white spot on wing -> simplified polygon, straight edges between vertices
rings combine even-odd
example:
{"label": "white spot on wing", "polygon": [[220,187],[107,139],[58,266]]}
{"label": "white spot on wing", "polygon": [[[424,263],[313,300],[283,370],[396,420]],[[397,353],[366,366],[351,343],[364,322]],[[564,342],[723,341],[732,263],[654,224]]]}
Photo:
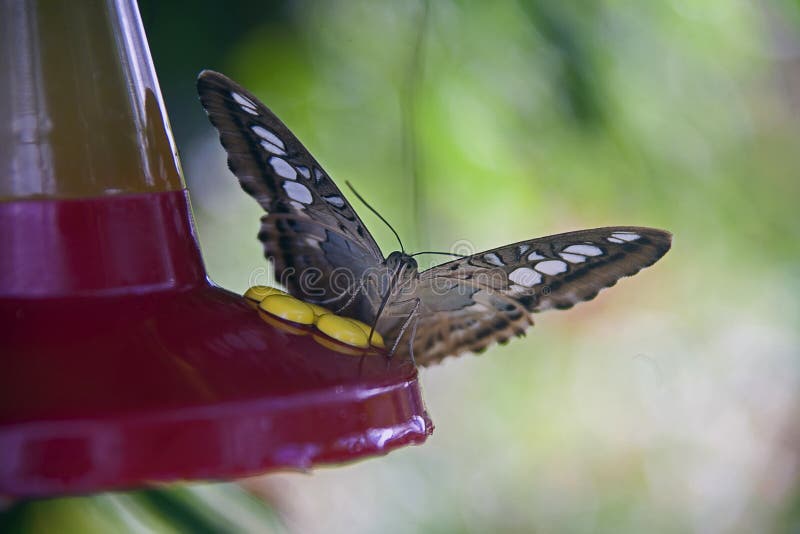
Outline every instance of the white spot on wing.
{"label": "white spot on wing", "polygon": [[564,248],[563,251],[569,253],[580,254],[586,256],[597,256],[602,255],[602,250],[598,247],[593,245],[585,244],[575,244]]}
{"label": "white spot on wing", "polygon": [[518,247],[520,257],[521,256],[530,249],[530,246],[526,244],[524,244]]}
{"label": "white spot on wing", "polygon": [[537,263],[534,267],[536,270],[544,274],[553,275],[559,274],[565,272],[567,269],[567,264],[560,260],[548,260]]}
{"label": "white spot on wing", "polygon": [[527,256],[528,261],[534,261],[541,260],[545,259],[545,257],[541,255],[536,251],[535,251],[530,254]]}
{"label": "white spot on wing", "polygon": [[493,265],[501,267],[505,265],[498,255],[494,253],[489,253],[484,255],[484,260],[489,263],[493,264]]}
{"label": "white spot on wing", "polygon": [[281,139],[277,135],[263,127],[259,125],[255,125],[251,127],[251,128],[256,135],[276,146],[282,149],[285,149],[285,145]]}
{"label": "white spot on wing", "polygon": [[509,280],[524,287],[530,287],[541,282],[541,275],[528,267],[520,267],[511,272],[508,276]]}
{"label": "white spot on wing", "polygon": [[558,255],[565,260],[571,263],[583,263],[587,258],[581,255],[563,252]]}
{"label": "white spot on wing", "polygon": [[310,171],[307,167],[303,166],[297,166],[296,169],[301,175],[307,179],[310,179]]}
{"label": "white spot on wing", "polygon": [[231,96],[240,106],[243,110],[253,115],[258,115],[255,103],[253,101],[237,92],[232,91]]}
{"label": "white spot on wing", "polygon": [[327,202],[335,207],[342,208],[346,205],[342,197],[335,195],[331,195],[323,197]]}
{"label": "white spot on wing", "polygon": [[612,232],[612,237],[619,239],[623,241],[634,241],[640,239],[641,236],[635,233],[631,232]]}
{"label": "white spot on wing", "polygon": [[313,200],[310,190],[305,186],[297,182],[291,181],[287,181],[283,183],[284,189],[289,197],[293,200],[305,204],[310,204]]}
{"label": "white spot on wing", "polygon": [[262,140],[260,143],[263,148],[268,152],[274,154],[285,156],[286,152],[277,146],[273,144],[266,140]]}
{"label": "white spot on wing", "polygon": [[289,163],[282,159],[276,156],[270,158],[269,162],[272,167],[277,174],[282,177],[291,180],[296,180],[297,173],[295,169]]}
{"label": "white spot on wing", "polygon": [[620,244],[625,243],[625,241],[621,239],[614,237],[609,237],[608,236],[607,241],[614,243]]}

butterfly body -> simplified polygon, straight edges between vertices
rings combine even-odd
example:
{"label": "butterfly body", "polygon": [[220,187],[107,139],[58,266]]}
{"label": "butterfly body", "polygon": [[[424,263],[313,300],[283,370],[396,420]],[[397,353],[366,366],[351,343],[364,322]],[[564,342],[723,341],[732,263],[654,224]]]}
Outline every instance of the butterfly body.
{"label": "butterfly body", "polygon": [[314,158],[280,120],[250,93],[220,73],[205,70],[198,78],[199,97],[227,152],[229,166],[244,189],[266,210],[258,236],[280,282],[297,298],[329,307],[374,326],[396,353],[415,357],[418,364],[426,365],[463,352],[480,352],[491,344],[522,335],[533,323],[531,314],[552,308],[565,309],[596,296],[599,291],[657,261],[670,249],[671,235],[663,230],[641,227],[614,227],[591,229],[528,240],[464,257],[419,272],[416,260],[404,251],[395,251],[385,257],[343,194]]}

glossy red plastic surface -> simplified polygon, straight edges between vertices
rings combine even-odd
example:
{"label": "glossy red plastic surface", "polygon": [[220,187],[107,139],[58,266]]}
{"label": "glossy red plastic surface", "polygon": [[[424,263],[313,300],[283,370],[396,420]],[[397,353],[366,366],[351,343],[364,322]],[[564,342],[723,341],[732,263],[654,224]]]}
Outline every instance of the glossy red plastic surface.
{"label": "glossy red plastic surface", "polygon": [[424,441],[433,429],[421,399],[414,364],[380,355],[349,356],[326,349],[307,335],[292,335],[266,324],[243,298],[213,285],[206,278],[192,229],[187,195],[181,191],[77,200],[27,200],[0,204],[0,495],[33,496],[94,491],[176,479],[217,479],[250,475],[277,468],[307,468],[318,463],[347,461]]}

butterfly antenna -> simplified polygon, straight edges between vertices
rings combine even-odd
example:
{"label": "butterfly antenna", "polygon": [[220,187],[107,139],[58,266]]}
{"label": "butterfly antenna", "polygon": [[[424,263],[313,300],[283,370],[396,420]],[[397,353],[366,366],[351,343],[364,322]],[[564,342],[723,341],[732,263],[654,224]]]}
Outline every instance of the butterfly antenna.
{"label": "butterfly antenna", "polygon": [[424,254],[431,254],[442,255],[453,256],[463,258],[469,257],[469,256],[457,253],[448,252],[430,251],[422,251],[424,252],[419,252],[409,255],[413,257]]}
{"label": "butterfly antenna", "polygon": [[398,234],[395,230],[383,216],[379,213],[358,193],[349,181],[345,181],[346,185],[349,187],[356,197],[386,225],[392,232],[398,241],[402,253],[404,253],[404,247],[400,238]]}

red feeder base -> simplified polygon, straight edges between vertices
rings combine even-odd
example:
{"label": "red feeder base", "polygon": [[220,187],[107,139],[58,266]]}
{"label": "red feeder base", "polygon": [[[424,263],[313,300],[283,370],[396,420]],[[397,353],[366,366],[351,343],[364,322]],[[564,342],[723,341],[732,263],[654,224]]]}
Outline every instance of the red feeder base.
{"label": "red feeder base", "polygon": [[105,490],[156,481],[241,477],[279,468],[307,468],[318,463],[347,461],[424,441],[433,428],[424,408],[413,363],[380,355],[348,356],[324,348],[307,335],[293,335],[267,325],[241,297],[212,285],[206,278],[192,230],[187,196],[176,192],[77,200],[49,200],[0,203],[0,345],[0,495],[35,496]]}

